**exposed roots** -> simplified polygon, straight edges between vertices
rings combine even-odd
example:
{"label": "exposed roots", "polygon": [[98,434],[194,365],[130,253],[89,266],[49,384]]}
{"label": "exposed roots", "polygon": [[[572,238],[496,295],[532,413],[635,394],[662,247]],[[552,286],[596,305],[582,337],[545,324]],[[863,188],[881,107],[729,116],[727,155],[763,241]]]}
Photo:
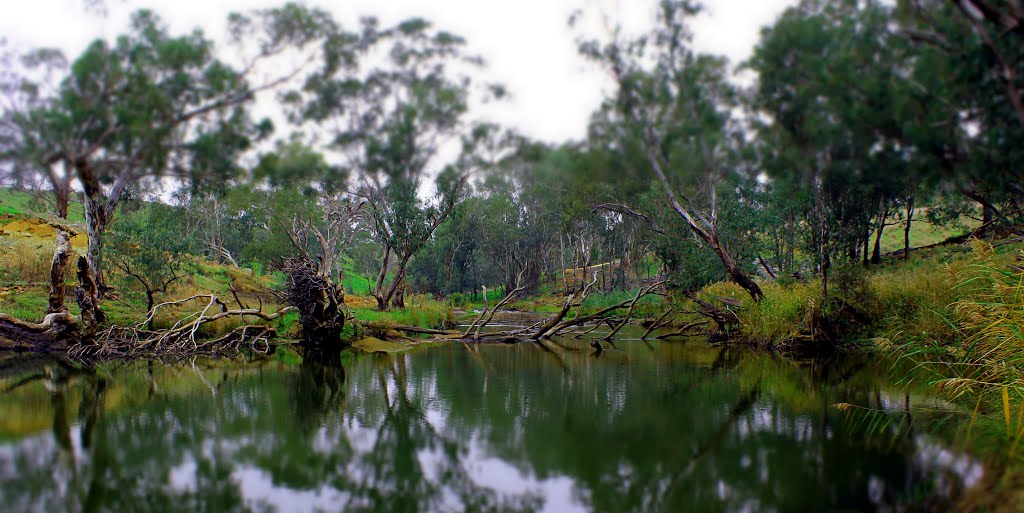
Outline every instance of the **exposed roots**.
{"label": "exposed roots", "polygon": [[290,259],[285,262],[284,269],[289,278],[286,302],[299,310],[303,335],[307,342],[318,343],[329,343],[338,341],[345,324],[344,292],[342,287],[334,282],[328,273],[306,257]]}

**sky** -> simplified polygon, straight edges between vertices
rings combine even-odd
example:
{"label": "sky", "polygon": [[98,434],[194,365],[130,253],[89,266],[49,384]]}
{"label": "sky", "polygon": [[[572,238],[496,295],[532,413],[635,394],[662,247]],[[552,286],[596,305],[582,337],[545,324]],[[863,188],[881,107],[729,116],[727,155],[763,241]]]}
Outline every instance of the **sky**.
{"label": "sky", "polygon": [[[612,22],[635,31],[652,21],[656,0],[305,0],[306,5],[327,8],[343,23],[353,26],[360,16],[376,16],[385,24],[414,16],[425,17],[438,27],[466,37],[470,51],[484,57],[488,63],[485,79],[506,84],[512,97],[473,115],[509,126],[533,138],[552,143],[584,139],[589,116],[613,87],[606,74],[578,56],[568,18],[576,8],[605,13]],[[96,37],[111,38],[125,29],[130,12],[143,7],[154,9],[169,24],[173,34],[199,27],[216,40],[223,36],[227,13],[281,4],[283,0],[104,0],[105,15],[86,7],[98,0],[0,0],[4,4],[0,24],[0,36],[19,47],[59,47],[71,59]],[[727,56],[735,65],[749,57],[762,27],[771,23],[793,0],[706,0],[707,12],[694,21],[695,45],[700,50]]]}

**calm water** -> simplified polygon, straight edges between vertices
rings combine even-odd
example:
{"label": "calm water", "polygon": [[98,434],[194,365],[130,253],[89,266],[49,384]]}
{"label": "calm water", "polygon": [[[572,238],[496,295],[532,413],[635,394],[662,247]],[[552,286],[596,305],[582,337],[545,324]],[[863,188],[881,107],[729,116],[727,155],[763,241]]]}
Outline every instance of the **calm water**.
{"label": "calm water", "polygon": [[895,418],[907,407],[939,406],[925,396],[906,392],[885,380],[886,370],[852,357],[803,363],[709,346],[700,341],[662,342],[622,341],[600,355],[583,342],[562,340],[542,347],[536,344],[467,346],[460,343],[418,348],[402,355],[344,353],[318,358],[282,351],[270,358],[189,361],[175,364],[136,362],[73,367],[42,359],[0,355],[0,511],[363,511],[728,512],[892,511],[895,504],[913,503],[981,477],[981,467],[911,427],[899,429],[854,420],[831,405],[844,402],[887,411]]}

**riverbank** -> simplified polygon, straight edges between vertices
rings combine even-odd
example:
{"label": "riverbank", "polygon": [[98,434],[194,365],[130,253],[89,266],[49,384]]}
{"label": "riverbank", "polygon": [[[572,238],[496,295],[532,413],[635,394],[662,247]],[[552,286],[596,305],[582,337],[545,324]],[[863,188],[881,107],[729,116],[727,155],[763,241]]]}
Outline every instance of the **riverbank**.
{"label": "riverbank", "polygon": [[[961,413],[952,432],[958,444],[989,461],[993,471],[982,487],[966,494],[960,511],[1018,511],[1017,504],[1024,504],[1024,455],[1020,444],[1024,436],[1024,262],[1024,245],[1018,238],[991,243],[977,240],[915,251],[909,261],[893,258],[881,266],[866,270],[859,267],[833,270],[827,301],[823,301],[821,281],[787,278],[763,284],[764,299],[756,304],[738,285],[720,282],[702,290],[697,297],[737,316],[731,340],[773,352],[803,351],[840,345],[855,350],[876,351],[892,356],[899,364],[889,370],[900,382],[925,384],[938,395],[956,404]],[[678,318],[675,324],[685,324],[700,318],[691,315]],[[696,305],[685,301],[680,310],[694,309]],[[888,416],[879,416],[878,422],[899,421]]]}
{"label": "riverbank", "polygon": [[[975,240],[971,244],[938,246],[914,252],[909,262],[890,257],[886,264],[865,270],[858,266],[832,270],[827,302],[822,300],[820,280],[788,278],[762,282],[765,299],[755,304],[743,290],[730,283],[713,283],[694,297],[736,317],[728,327],[728,340],[776,354],[817,345],[829,350],[838,345],[855,350],[884,352],[903,364],[889,370],[898,381],[923,383],[962,412],[951,431],[958,445],[990,462],[985,482],[964,496],[963,510],[996,511],[1018,502],[1024,468],[1019,446],[1024,433],[1024,349],[1020,334],[1024,273],[1021,267],[1022,242],[1011,240],[991,244]],[[396,331],[400,326],[439,330],[454,328],[457,318],[450,302],[411,293],[406,299],[407,308],[377,313],[373,298],[350,294],[346,299],[353,321],[343,335],[364,352],[404,352],[431,335]],[[281,276],[198,261],[196,274],[166,293],[170,299],[209,290],[237,308],[259,305],[271,312],[280,306],[271,290],[281,287]],[[0,312],[32,320],[46,310],[46,284],[31,280],[33,269],[45,275],[48,247],[24,247],[1,264],[7,285],[0,289]],[[695,314],[701,307],[690,298],[652,295],[637,302],[633,318],[650,326],[674,305],[663,329],[652,336],[673,334],[679,327],[714,328],[704,315]],[[133,325],[145,319],[146,307],[140,294],[127,287],[110,294],[104,305],[112,325]],[[591,295],[566,318],[588,315],[631,298],[635,290]],[[556,312],[564,301],[554,286],[548,293],[516,301],[510,307],[541,313]],[[204,325],[196,336],[211,338],[229,333],[245,322],[245,316]],[[167,307],[154,323],[158,328],[172,325],[176,318],[203,306],[198,303]],[[284,339],[297,335],[297,315],[288,313],[268,324]],[[874,422],[894,422],[889,412]]]}

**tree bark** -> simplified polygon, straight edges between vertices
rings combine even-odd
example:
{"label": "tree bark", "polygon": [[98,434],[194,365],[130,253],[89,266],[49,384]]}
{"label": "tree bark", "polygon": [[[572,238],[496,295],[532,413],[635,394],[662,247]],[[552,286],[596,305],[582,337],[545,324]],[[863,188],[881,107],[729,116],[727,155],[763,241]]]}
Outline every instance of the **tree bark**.
{"label": "tree bark", "polygon": [[865,227],[865,236],[863,240],[863,267],[866,268],[869,266],[869,258],[870,254],[869,249],[871,231],[869,227]]}
{"label": "tree bark", "polygon": [[396,284],[391,301],[391,308],[402,309],[406,308],[405,301],[405,295],[407,284],[406,277],[405,279],[404,272],[401,281]]}
{"label": "tree bark", "polygon": [[[386,272],[386,267],[382,267],[381,273],[378,277],[378,284],[374,296],[378,304],[378,311],[387,311],[391,305],[399,286],[404,282],[408,263],[412,255],[409,253],[405,253],[399,262],[395,271],[395,275],[390,285],[383,291],[381,290]],[[387,249],[385,255],[389,253]],[[402,304],[404,308],[404,298]]]}
{"label": "tree bark", "polygon": [[373,292],[373,296],[377,302],[377,307],[379,311],[387,311],[388,303],[383,297],[381,293],[385,282],[388,268],[390,263],[391,249],[389,245],[385,245],[384,250],[384,255],[382,259],[382,263],[376,280]]}
{"label": "tree bark", "polygon": [[910,234],[914,212],[914,196],[907,197],[906,216],[906,224],[904,230],[904,254],[903,256],[905,261],[909,261],[911,249]]}
{"label": "tree bark", "polygon": [[871,262],[872,264],[877,265],[881,263],[881,250],[880,243],[883,233],[885,225],[883,220],[877,227],[873,250],[872,249]]}
{"label": "tree bark", "polygon": [[84,190],[82,194],[88,240],[87,257],[92,278],[91,279],[96,285],[97,294],[96,299],[101,299],[106,289],[102,269],[102,263],[104,240],[104,234],[108,221],[108,214],[99,183],[93,175],[87,163],[81,163],[76,166]]}
{"label": "tree bark", "polygon": [[55,251],[51,262],[50,279],[47,314],[62,313],[67,313],[67,308],[65,304],[65,273],[71,254],[70,236],[66,228],[60,226],[56,228],[56,236]]}
{"label": "tree bark", "polygon": [[154,293],[151,289],[147,287],[146,289],[147,305],[147,314],[149,317],[147,324],[147,329],[153,332],[154,326],[153,324],[155,315],[152,315],[155,302],[154,299]]}
{"label": "tree bark", "polygon": [[881,263],[881,250],[880,243],[886,224],[889,212],[887,207],[880,210],[875,236],[874,247],[872,252],[871,261],[872,264],[877,265]]}
{"label": "tree bark", "polygon": [[77,263],[78,269],[77,275],[80,284],[74,292],[81,311],[82,325],[82,333],[85,337],[90,338],[95,335],[98,325],[105,322],[105,315],[98,303],[97,285],[93,278],[88,259],[80,256]]}

